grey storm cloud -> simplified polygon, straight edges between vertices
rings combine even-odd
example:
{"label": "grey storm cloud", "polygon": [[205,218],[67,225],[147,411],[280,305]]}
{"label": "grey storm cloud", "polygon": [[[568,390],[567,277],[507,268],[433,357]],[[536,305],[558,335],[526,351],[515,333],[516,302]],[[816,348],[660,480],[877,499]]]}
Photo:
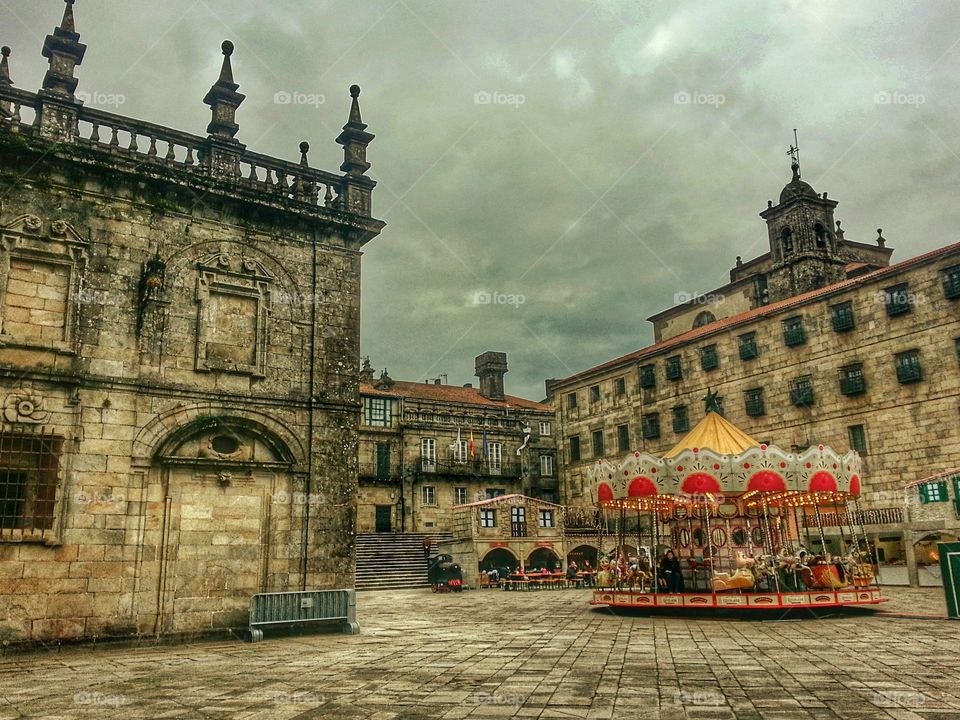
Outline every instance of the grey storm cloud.
{"label": "grey storm cloud", "polygon": [[[652,342],[647,316],[672,304],[675,292],[708,291],[724,282],[737,254],[747,259],[765,251],[767,234],[758,213],[790,177],[786,149],[798,127],[805,179],[840,202],[837,212],[849,239],[871,241],[881,226],[900,260],[956,240],[960,170],[959,87],[960,31],[952,2],[774,0],[767,2],[639,2],[635,0],[544,0],[473,2],[462,0],[279,0],[268,3],[249,0],[80,1],[76,8],[78,28],[89,50],[78,75],[91,104],[114,101],[107,109],[202,134],[209,111],[200,101],[220,68],[219,42],[235,41],[234,72],[247,99],[238,114],[240,140],[256,150],[296,160],[299,141],[311,141],[311,165],[335,170],[341,158],[333,139],[347,117],[349,84],[361,84],[364,119],[377,136],[368,154],[376,181],[375,211],[389,226],[366,250],[363,265],[362,351],[397,378],[420,380],[446,373],[452,383],[470,382],[474,356],[489,348],[509,353],[508,392],[539,399],[545,378],[565,376]],[[14,48],[11,71],[18,87],[38,88],[46,66],[39,49],[63,10],[60,0],[0,0],[0,41]]]}

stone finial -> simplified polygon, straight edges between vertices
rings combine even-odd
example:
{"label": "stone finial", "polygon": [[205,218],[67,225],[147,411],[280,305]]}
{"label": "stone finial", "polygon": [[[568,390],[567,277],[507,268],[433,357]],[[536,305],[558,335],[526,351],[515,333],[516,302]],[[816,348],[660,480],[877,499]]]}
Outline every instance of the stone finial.
{"label": "stone finial", "polygon": [[736,267],[741,267],[743,263],[742,258],[741,256],[736,256]]}
{"label": "stone finial", "polygon": [[79,82],[74,75],[75,67],[81,64],[87,47],[79,41],[81,36],[77,33],[73,10],[74,0],[65,0],[65,10],[60,25],[54,29],[53,33],[45,38],[42,53],[44,57],[48,58],[49,68],[43,79],[43,90],[74,99],[73,95]]}
{"label": "stone finial", "polygon": [[361,90],[358,85],[353,85],[349,88],[352,101],[348,122],[343,126],[343,132],[337,137],[336,142],[344,147],[344,160],[340,169],[349,175],[356,176],[361,176],[370,168],[370,164],[366,161],[366,148],[375,136],[370,133],[366,132],[367,125],[362,122],[361,114],[358,100]]}
{"label": "stone finial", "polygon": [[877,229],[878,236],[876,240],[877,244],[881,248],[885,246],[886,239],[882,235],[882,228]]}
{"label": "stone finial", "polygon": [[309,142],[304,141],[300,143],[299,148],[301,156],[300,162],[301,166],[308,167],[308,155],[310,148]]}
{"label": "stone finial", "polygon": [[13,84],[10,78],[8,59],[11,54],[11,49],[7,46],[3,46],[0,50],[0,55],[3,55],[0,59],[0,86],[12,86]]}
{"label": "stone finial", "polygon": [[227,39],[220,45],[224,57],[219,77],[202,101],[212,109],[212,119],[206,130],[210,135],[222,138],[232,138],[237,134],[239,127],[235,121],[236,110],[245,99],[244,95],[237,92],[239,85],[234,82],[231,57],[234,51],[234,44]]}
{"label": "stone finial", "polygon": [[837,241],[844,241],[844,232],[841,227],[841,221],[837,219],[836,224],[836,233],[835,233]]}

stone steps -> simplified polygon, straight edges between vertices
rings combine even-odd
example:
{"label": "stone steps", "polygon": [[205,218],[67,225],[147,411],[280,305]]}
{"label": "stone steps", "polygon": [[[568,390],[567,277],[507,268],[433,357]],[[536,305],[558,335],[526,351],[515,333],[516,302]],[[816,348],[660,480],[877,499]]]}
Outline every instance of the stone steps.
{"label": "stone steps", "polygon": [[[429,587],[427,576],[427,563],[423,554],[423,541],[428,536],[435,542],[450,538],[449,534],[437,533],[365,533],[357,535],[356,550],[356,590],[377,590],[419,588]],[[437,554],[435,548],[430,555]]]}

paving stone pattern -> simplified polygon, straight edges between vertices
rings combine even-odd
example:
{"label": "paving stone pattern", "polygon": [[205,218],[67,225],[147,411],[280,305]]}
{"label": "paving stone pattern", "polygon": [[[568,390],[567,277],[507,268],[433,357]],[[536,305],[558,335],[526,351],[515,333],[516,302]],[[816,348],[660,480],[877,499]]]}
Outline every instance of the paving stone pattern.
{"label": "paving stone pattern", "polygon": [[621,617],[587,606],[588,592],[575,590],[510,593],[495,590],[443,595],[414,590],[363,593],[359,598],[360,636],[319,635],[267,640],[259,644],[224,641],[162,647],[81,647],[0,658],[0,718],[271,718],[390,719],[488,717],[557,718],[729,718],[784,719],[883,718],[936,720],[960,717],[960,621],[903,617],[900,613],[943,614],[943,601],[937,590],[892,589],[893,601],[885,612],[800,621],[719,620],[710,618]]}

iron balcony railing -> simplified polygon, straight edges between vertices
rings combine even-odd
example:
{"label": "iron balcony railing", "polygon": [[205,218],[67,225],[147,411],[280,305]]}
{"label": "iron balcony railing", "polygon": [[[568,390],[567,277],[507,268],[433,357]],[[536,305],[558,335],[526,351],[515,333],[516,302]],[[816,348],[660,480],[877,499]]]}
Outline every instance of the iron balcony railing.
{"label": "iron balcony railing", "polygon": [[369,478],[386,481],[393,480],[399,480],[402,476],[402,468],[398,465],[392,465],[385,467],[376,463],[359,463],[359,476],[362,478]]}
{"label": "iron balcony railing", "polygon": [[521,477],[521,463],[513,462],[492,462],[487,458],[474,458],[463,461],[453,460],[430,460],[421,458],[416,461],[415,470],[421,474],[438,474],[460,476],[487,477]]}

